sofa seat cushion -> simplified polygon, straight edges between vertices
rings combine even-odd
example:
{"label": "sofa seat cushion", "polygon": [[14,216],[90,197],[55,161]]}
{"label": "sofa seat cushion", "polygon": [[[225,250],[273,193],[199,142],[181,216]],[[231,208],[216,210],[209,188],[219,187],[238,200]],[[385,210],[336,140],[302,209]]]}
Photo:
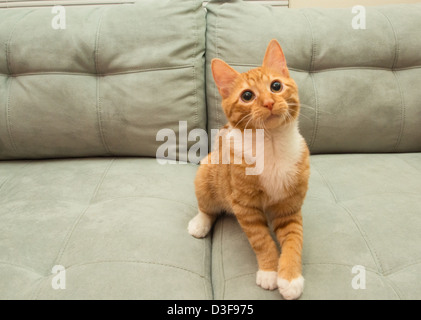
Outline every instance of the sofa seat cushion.
{"label": "sofa seat cushion", "polygon": [[[210,238],[199,240],[192,238],[187,231],[187,223],[197,212],[193,183],[197,166],[189,164],[177,164],[159,165],[155,159],[101,158],[86,159],[33,161],[0,162],[0,276],[1,282],[0,299],[211,299],[210,264],[211,251]],[[65,289],[54,289],[52,284],[63,283],[58,281],[64,273],[52,273],[53,266],[63,266],[65,271]]]}
{"label": "sofa seat cushion", "polygon": [[[311,174],[309,191],[303,208],[304,228],[303,275],[306,281],[302,299],[421,299],[421,284],[419,276],[421,272],[421,153],[406,154],[384,154],[320,155],[311,157]],[[228,215],[218,220],[214,229],[212,255],[212,276],[215,299],[282,299],[278,292],[261,290],[255,283],[255,276],[257,269],[256,258],[245,236],[234,217]]]}

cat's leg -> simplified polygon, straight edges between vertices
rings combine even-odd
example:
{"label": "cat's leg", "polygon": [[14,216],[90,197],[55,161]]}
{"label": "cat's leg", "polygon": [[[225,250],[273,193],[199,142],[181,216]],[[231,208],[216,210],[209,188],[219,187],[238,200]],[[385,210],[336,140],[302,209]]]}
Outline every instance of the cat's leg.
{"label": "cat's leg", "polygon": [[259,269],[256,276],[256,283],[261,287],[268,290],[273,290],[277,288],[277,282],[278,274],[277,272],[279,253],[278,249],[270,233],[266,218],[263,212],[255,207],[248,207],[237,204],[232,206],[234,213],[241,227],[245,233],[256,255]]}
{"label": "cat's leg", "polygon": [[303,291],[304,283],[304,279],[302,275],[302,258],[303,236],[303,230],[301,210],[294,214],[286,216],[277,216],[271,221],[277,238],[281,246],[281,254],[278,265],[278,289],[284,298],[289,300],[299,298]]}
{"label": "cat's leg", "polygon": [[195,189],[196,197],[198,202],[199,210],[198,214],[192,219],[190,221],[188,225],[188,232],[193,236],[197,238],[202,238],[206,237],[217,217],[223,209],[220,207],[211,191],[212,189],[212,170],[216,170],[217,168],[202,162],[198,170],[195,181]]}

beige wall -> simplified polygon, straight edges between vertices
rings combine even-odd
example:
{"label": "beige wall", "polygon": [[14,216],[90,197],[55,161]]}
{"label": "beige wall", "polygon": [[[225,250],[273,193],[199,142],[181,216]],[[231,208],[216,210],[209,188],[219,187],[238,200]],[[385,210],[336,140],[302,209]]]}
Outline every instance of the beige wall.
{"label": "beige wall", "polygon": [[421,0],[289,0],[289,7],[292,8],[315,7],[329,7],[333,8],[346,7],[351,7],[355,5],[371,6],[374,5],[396,4],[403,3],[416,3],[421,2]]}

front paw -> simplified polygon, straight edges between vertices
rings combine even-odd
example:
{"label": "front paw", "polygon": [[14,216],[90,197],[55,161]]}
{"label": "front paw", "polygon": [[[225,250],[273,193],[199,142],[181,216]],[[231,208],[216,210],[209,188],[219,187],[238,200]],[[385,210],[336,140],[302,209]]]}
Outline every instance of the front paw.
{"label": "front paw", "polygon": [[258,285],[264,289],[269,290],[275,290],[277,287],[277,281],[278,273],[275,271],[268,271],[258,270],[256,278],[256,281],[257,285]]}
{"label": "front paw", "polygon": [[193,236],[196,238],[204,238],[209,232],[212,227],[212,219],[201,211],[199,211],[199,213],[189,222],[188,227],[188,232]]}
{"label": "front paw", "polygon": [[283,297],[287,300],[293,300],[298,299],[301,295],[303,291],[304,285],[304,279],[300,274],[300,276],[290,281],[286,280],[287,279],[279,278],[277,279],[277,283],[279,291]]}

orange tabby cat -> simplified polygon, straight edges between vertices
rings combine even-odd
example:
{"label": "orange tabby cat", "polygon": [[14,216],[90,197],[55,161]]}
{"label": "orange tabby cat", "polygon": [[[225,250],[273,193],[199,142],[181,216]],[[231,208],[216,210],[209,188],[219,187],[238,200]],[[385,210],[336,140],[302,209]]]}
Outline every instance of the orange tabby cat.
{"label": "orange tabby cat", "polygon": [[[244,231],[256,255],[259,268],[256,283],[264,289],[273,290],[277,288],[285,299],[296,299],[302,294],[304,283],[301,258],[303,239],[302,217],[301,209],[307,190],[310,171],[308,148],[298,129],[299,101],[297,85],[290,77],[285,58],[280,45],[276,40],[272,40],[268,45],[262,66],[241,74],[219,59],[212,59],[212,72],[217,87],[222,97],[222,107],[229,122],[224,128],[228,131],[241,130],[244,140],[251,139],[244,135],[244,129],[252,129],[252,139],[256,138],[258,130],[264,130],[264,146],[259,146],[255,140],[252,150],[246,148],[243,140],[242,161],[233,163],[234,154],[230,147],[231,160],[230,164],[212,164],[212,157],[222,158],[223,146],[219,140],[216,144],[218,148],[212,152],[202,161],[197,173],[195,184],[199,210],[198,215],[190,221],[188,229],[190,234],[198,238],[206,237],[217,217],[222,212],[233,213]],[[245,161],[251,154],[264,159],[264,165],[258,174],[246,174],[246,168],[253,167]],[[280,259],[277,246],[270,234],[269,224],[271,225],[282,249]],[[232,144],[228,143],[228,149]]]}

